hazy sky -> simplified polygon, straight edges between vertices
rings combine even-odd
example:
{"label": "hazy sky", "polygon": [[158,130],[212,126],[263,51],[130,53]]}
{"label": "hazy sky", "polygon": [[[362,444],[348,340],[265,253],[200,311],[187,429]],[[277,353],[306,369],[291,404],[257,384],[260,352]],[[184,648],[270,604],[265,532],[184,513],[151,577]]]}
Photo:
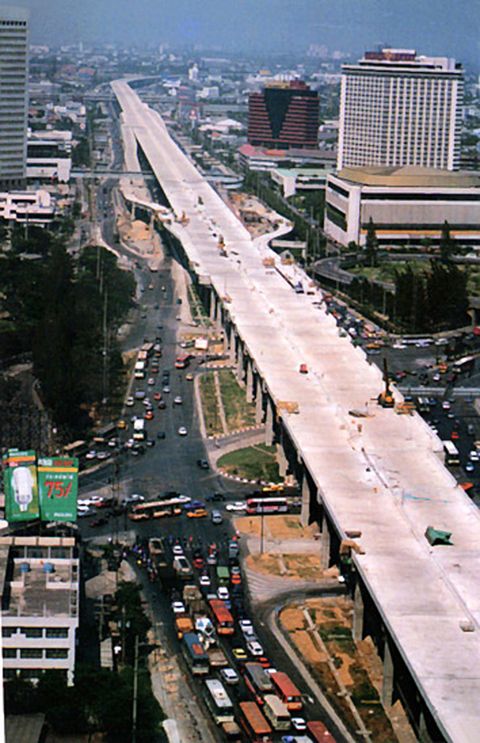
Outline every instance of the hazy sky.
{"label": "hazy sky", "polygon": [[410,47],[426,53],[446,54],[478,66],[480,58],[480,0],[17,0],[0,4],[25,6],[31,9],[31,38],[34,43],[65,43],[69,41],[103,41],[141,44],[168,42],[173,45],[198,44],[249,51],[274,50],[302,50],[311,43],[326,44],[329,48],[357,52],[382,42],[395,46]]}

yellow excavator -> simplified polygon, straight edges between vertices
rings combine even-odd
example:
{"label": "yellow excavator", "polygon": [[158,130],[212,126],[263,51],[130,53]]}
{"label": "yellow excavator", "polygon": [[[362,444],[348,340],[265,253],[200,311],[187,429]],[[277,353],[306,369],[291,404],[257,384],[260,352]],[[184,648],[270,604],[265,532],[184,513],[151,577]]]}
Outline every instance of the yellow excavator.
{"label": "yellow excavator", "polygon": [[379,405],[385,408],[393,408],[395,405],[395,401],[390,388],[387,362],[385,358],[383,360],[383,376],[385,384],[385,389],[378,395],[377,400]]}

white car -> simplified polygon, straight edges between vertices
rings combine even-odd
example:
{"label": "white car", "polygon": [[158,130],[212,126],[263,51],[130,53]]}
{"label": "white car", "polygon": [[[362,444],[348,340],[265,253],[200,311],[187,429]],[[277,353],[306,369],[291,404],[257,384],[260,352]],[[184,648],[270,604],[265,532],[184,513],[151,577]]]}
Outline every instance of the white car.
{"label": "white car", "polygon": [[130,407],[134,405],[135,401],[133,397],[134,396],[128,396],[125,404]]}
{"label": "white car", "polygon": [[155,384],[155,379],[154,377],[150,377],[147,382],[148,385],[150,386],[154,386]]}
{"label": "white car", "polygon": [[124,501],[125,504],[136,503],[142,502],[146,500],[144,496],[140,494],[134,493],[127,497]]}
{"label": "white car", "polygon": [[186,427],[182,426],[178,428],[178,434],[181,436],[186,436],[188,432]]}
{"label": "white car", "polygon": [[220,671],[220,675],[223,681],[228,685],[235,685],[239,683],[239,676],[237,672],[232,668],[222,668]]}
{"label": "white car", "polygon": [[451,406],[451,404],[448,400],[444,400],[442,403],[442,409],[445,410],[450,410]]}
{"label": "white car", "polygon": [[230,596],[229,593],[228,589],[225,587],[219,587],[217,591],[217,594],[218,598],[224,601],[228,601]]}
{"label": "white car", "polygon": [[291,723],[295,731],[299,732],[303,732],[306,731],[307,727],[305,719],[301,717],[292,717],[291,719]]}
{"label": "white car", "polygon": [[476,462],[480,461],[480,457],[479,452],[475,449],[470,451],[468,457],[472,462]]}
{"label": "white car", "polygon": [[90,510],[90,506],[88,504],[79,502],[77,505],[77,512],[79,513],[83,512],[87,512]]}
{"label": "white car", "polygon": [[186,614],[186,610],[184,604],[180,601],[176,601],[172,602],[171,606],[173,613],[177,615],[182,614]]}
{"label": "white car", "polygon": [[96,450],[91,450],[86,453],[85,458],[87,460],[92,460],[96,458],[97,454]]}
{"label": "white car", "polygon": [[260,656],[264,655],[264,650],[260,643],[257,640],[251,639],[246,642],[247,648],[251,655],[256,656]]}
{"label": "white car", "polygon": [[183,556],[184,554],[184,552],[182,546],[178,544],[175,544],[173,547],[172,551],[175,556]]}
{"label": "white car", "polygon": [[202,575],[199,580],[200,586],[204,587],[208,587],[211,585],[211,581],[209,576],[207,575]]}
{"label": "white car", "polygon": [[97,495],[93,495],[89,497],[79,500],[78,503],[77,508],[85,506],[91,506],[103,501],[102,497]]}
{"label": "white car", "polygon": [[108,452],[104,451],[101,451],[97,452],[97,460],[102,461],[108,458],[109,454]]}
{"label": "white car", "polygon": [[178,494],[180,495],[176,496],[177,500],[182,503],[187,503],[191,501],[191,499],[189,496],[182,494]]}
{"label": "white car", "polygon": [[245,619],[243,619],[239,621],[239,623],[240,629],[243,634],[246,637],[255,635],[253,626],[251,620]]}
{"label": "white car", "polygon": [[404,350],[406,347],[406,345],[400,342],[398,342],[393,344],[392,348],[396,350]]}
{"label": "white car", "polygon": [[231,512],[240,511],[245,511],[246,509],[246,503],[243,501],[235,501],[231,503],[228,503],[225,507],[226,510]]}
{"label": "white car", "polygon": [[174,404],[179,405],[181,405],[183,401],[181,396],[176,396],[174,399]]}

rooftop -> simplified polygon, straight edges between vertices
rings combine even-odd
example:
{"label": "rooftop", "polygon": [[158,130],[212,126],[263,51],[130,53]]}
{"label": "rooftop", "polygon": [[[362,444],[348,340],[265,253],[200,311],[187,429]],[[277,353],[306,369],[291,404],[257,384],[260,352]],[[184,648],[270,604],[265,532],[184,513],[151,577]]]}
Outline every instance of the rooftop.
{"label": "rooftop", "polygon": [[415,166],[370,166],[366,167],[346,167],[337,173],[338,177],[356,184],[372,186],[446,188],[480,188],[480,173],[469,171],[453,171]]}

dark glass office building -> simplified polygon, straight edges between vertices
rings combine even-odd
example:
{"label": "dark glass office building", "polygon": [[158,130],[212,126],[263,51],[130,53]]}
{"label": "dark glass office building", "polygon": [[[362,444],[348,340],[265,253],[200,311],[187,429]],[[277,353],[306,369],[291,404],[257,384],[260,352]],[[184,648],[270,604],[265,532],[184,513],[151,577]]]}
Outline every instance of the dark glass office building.
{"label": "dark glass office building", "polygon": [[252,93],[249,97],[248,142],[253,145],[279,149],[298,148],[317,148],[319,120],[319,101],[317,92],[312,90],[303,81],[293,81],[288,83],[273,84],[267,87],[260,93]]}

